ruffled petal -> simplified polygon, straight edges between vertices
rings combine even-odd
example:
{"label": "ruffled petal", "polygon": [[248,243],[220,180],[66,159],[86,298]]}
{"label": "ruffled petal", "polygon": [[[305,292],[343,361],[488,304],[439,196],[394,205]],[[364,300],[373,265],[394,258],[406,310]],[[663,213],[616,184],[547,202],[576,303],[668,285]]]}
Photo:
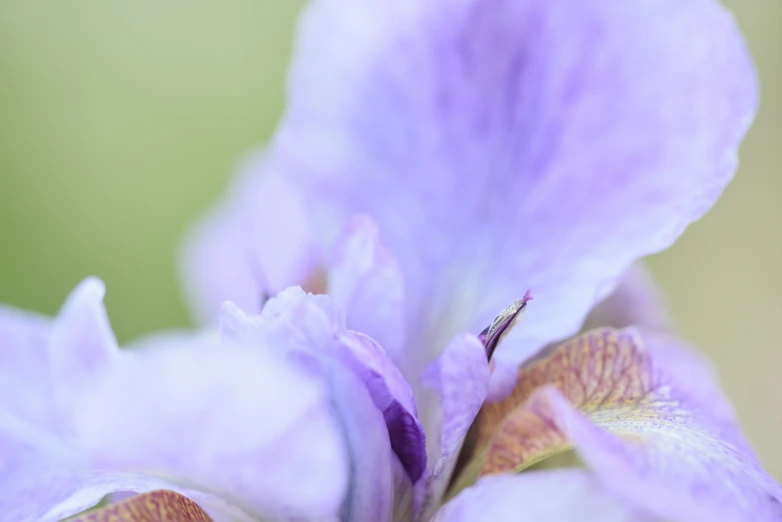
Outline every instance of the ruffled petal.
{"label": "ruffled petal", "polygon": [[579,469],[530,472],[516,475],[501,475],[482,478],[473,486],[463,491],[438,512],[433,522],[515,522],[523,520],[538,522],[557,522],[570,521],[591,522],[650,522],[656,519],[632,507],[629,503],[610,493],[590,474]]}
{"label": "ruffled petal", "polygon": [[94,389],[75,404],[74,425],[79,448],[98,468],[152,472],[218,495],[248,512],[271,516],[332,516],[338,512],[347,486],[347,458],[342,434],[325,384],[259,347],[217,342],[215,335],[188,339],[185,345],[158,345],[155,350],[138,350],[123,353],[123,361],[104,373]]}
{"label": "ruffled petal", "polygon": [[91,506],[101,498],[117,479],[111,476],[95,487],[102,490],[93,495],[84,491],[85,483],[91,487],[97,482],[93,475],[82,470],[74,472],[69,465],[80,466],[81,456],[72,448],[71,415],[74,395],[91,383],[96,374],[104,370],[118,355],[118,349],[103,307],[104,285],[98,278],[87,278],[72,292],[55,320],[11,308],[0,309],[0,432],[0,514],[10,520],[59,520]]}
{"label": "ruffled petal", "polygon": [[716,0],[608,1],[555,0],[551,1],[454,0],[438,2],[323,0],[312,2],[302,21],[288,87],[288,106],[269,155],[275,167],[299,183],[320,236],[333,240],[355,213],[371,214],[404,273],[410,350],[427,351],[423,364],[434,359],[455,333],[481,329],[504,304],[531,287],[538,299],[525,328],[514,333],[517,342],[507,342],[500,356],[520,362],[546,343],[576,333],[590,308],[609,293],[635,258],[669,247],[688,224],[708,211],[735,171],[738,145],[755,114],[757,85],[753,65],[734,21]]}
{"label": "ruffled petal", "polygon": [[228,302],[224,306],[221,328],[223,336],[244,343],[284,346],[288,351],[307,355],[306,361],[328,361],[316,364],[335,371],[338,366],[348,370],[361,382],[376,408],[382,414],[386,424],[391,446],[414,482],[421,478],[426,462],[424,430],[418,420],[415,404],[410,386],[379,345],[369,337],[346,329],[344,312],[328,296],[307,294],[295,287],[286,290],[268,302],[259,316],[251,317]]}
{"label": "ruffled petal", "polygon": [[319,252],[314,243],[300,197],[279,173],[266,167],[264,153],[258,153],[246,162],[224,200],[199,222],[190,232],[184,246],[181,258],[185,289],[188,301],[198,319],[207,324],[215,324],[219,317],[221,304],[228,299],[253,314],[258,312],[266,298],[291,285],[304,285],[314,274],[320,263]]}
{"label": "ruffled petal", "polygon": [[0,315],[0,353],[3,359],[2,375],[16,375],[15,390],[1,388],[0,403],[0,514],[10,520],[60,520],[92,506],[108,493],[127,491],[141,492],[164,488],[184,494],[209,510],[234,516],[309,517],[336,517],[343,503],[348,479],[348,461],[343,437],[326,384],[261,347],[219,342],[217,335],[170,335],[142,341],[138,350],[117,352],[101,301],[104,286],[95,280],[88,280],[76,289],[54,322],[5,308]]}
{"label": "ruffled petal", "polygon": [[81,282],[70,294],[55,321],[32,313],[9,308],[0,308],[0,355],[3,363],[0,367],[0,407],[5,424],[12,423],[19,429],[33,432],[38,430],[66,432],[68,428],[67,419],[72,394],[87,384],[92,377],[110,364],[118,355],[118,347],[103,305],[104,285],[98,278],[90,277]]}
{"label": "ruffled petal", "polygon": [[389,434],[391,446],[414,484],[420,479],[426,467],[426,439],[423,427],[418,419],[414,399],[409,385],[397,368],[393,365],[380,346],[367,336],[353,332],[347,332],[340,336],[340,341],[348,350],[341,358],[343,363],[364,383],[376,407],[382,412]]}
{"label": "ruffled petal", "polygon": [[9,307],[0,307],[0,473],[0,515],[3,519],[21,521],[58,521],[92,506],[127,477],[103,474],[99,477],[83,468],[81,455],[70,446],[70,404],[66,399],[73,399],[73,389],[83,384],[113,356],[116,346],[110,328],[106,330],[105,315],[102,304],[103,285],[98,279],[90,278],[80,284],[71,294],[55,320]]}
{"label": "ruffled petal", "polygon": [[105,286],[101,280],[93,277],[84,280],[71,294],[66,301],[53,324],[49,340],[50,369],[53,389],[59,409],[65,414],[73,401],[72,395],[89,386],[91,381],[115,361],[119,355],[119,349],[103,303],[105,292]]}
{"label": "ruffled petal", "polygon": [[520,369],[517,389],[504,402],[485,404],[476,422],[478,433],[473,460],[459,478],[456,491],[479,475],[489,475],[522,470],[549,456],[573,448],[609,490],[662,518],[685,521],[716,520],[779,520],[782,515],[782,488],[764,472],[741,434],[729,404],[721,394],[710,368],[700,364],[699,357],[670,338],[655,334],[640,335],[633,329],[621,331],[606,329],[586,333]]}
{"label": "ruffled petal", "polygon": [[376,340],[397,365],[405,362],[401,352],[404,339],[404,315],[403,282],[398,263],[380,240],[377,225],[367,216],[357,216],[350,221],[344,234],[334,247],[328,263],[328,292],[345,310],[349,329],[364,333]]}

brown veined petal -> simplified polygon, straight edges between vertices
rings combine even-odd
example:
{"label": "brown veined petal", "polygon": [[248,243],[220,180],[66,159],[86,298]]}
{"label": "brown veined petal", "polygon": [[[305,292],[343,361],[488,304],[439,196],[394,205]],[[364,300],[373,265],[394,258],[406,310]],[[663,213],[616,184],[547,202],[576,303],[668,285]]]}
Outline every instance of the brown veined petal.
{"label": "brown veined petal", "polygon": [[548,457],[573,448],[586,465],[606,487],[662,518],[677,520],[782,520],[782,488],[764,472],[740,431],[729,404],[720,391],[713,373],[698,357],[673,337],[630,329],[623,330],[601,329],[588,332],[549,351],[519,368],[517,387],[505,401],[484,404],[472,428],[474,440],[469,461],[449,492],[451,496],[483,476],[521,471]]}
{"label": "brown veined petal", "polygon": [[520,368],[516,389],[505,401],[486,405],[479,414],[477,421],[479,429],[476,448],[488,447],[488,452],[480,470],[480,476],[514,470],[520,471],[550,456],[569,449],[571,445],[538,408],[536,402],[530,402],[527,408],[516,408],[526,403],[535,391],[547,385],[554,385],[568,401],[599,424],[609,424],[624,417],[650,414],[654,408],[653,401],[666,399],[652,396],[654,384],[649,361],[636,332],[602,329],[587,333],[561,345],[549,354]]}
{"label": "brown veined petal", "polygon": [[192,500],[178,493],[168,490],[158,490],[134,496],[128,499],[82,515],[75,518],[69,522],[182,522],[186,521],[199,522],[213,522],[212,518]]}
{"label": "brown veined petal", "polygon": [[643,397],[649,388],[649,375],[647,362],[638,348],[640,344],[634,331],[621,332],[609,329],[602,329],[587,333],[556,347],[519,368],[515,388],[503,401],[484,403],[467,437],[469,445],[462,454],[461,461],[470,463],[458,479],[459,489],[472,482],[479,476],[525,469],[546,458],[572,448],[565,436],[552,425],[546,415],[536,409],[536,404],[528,401],[536,390],[548,385],[556,386],[569,401],[580,410],[588,413],[600,410],[600,415],[608,415],[619,408],[627,408]]}

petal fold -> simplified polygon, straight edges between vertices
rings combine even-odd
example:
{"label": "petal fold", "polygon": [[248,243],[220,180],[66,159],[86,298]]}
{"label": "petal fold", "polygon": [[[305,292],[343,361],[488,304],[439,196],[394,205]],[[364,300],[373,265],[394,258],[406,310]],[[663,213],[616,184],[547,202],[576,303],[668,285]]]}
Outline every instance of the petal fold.
{"label": "petal fold", "polygon": [[376,340],[397,365],[404,362],[401,352],[404,335],[404,306],[402,274],[396,260],[380,240],[378,227],[369,216],[357,216],[350,221],[343,235],[332,250],[328,270],[328,294],[345,308],[349,329],[364,333]]}
{"label": "petal fold", "polygon": [[710,368],[701,364],[700,358],[671,338],[655,334],[640,334],[633,329],[620,330],[604,329],[588,332],[521,367],[516,389],[506,401],[485,404],[476,422],[478,429],[475,458],[458,479],[456,492],[476,475],[483,476],[522,470],[549,456],[573,448],[609,491],[660,517],[675,520],[778,520],[782,515],[782,489],[762,468],[741,434],[729,404],[721,394]]}
{"label": "petal fold", "polygon": [[390,522],[393,516],[397,482],[394,473],[394,465],[397,458],[393,452],[390,439],[390,433],[386,427],[382,413],[376,407],[360,379],[336,361],[318,359],[309,362],[322,372],[328,380],[335,405],[347,442],[351,465],[348,493],[340,514],[340,519],[351,522],[359,522],[365,520],[375,520],[379,522]]}
{"label": "petal fold", "polygon": [[610,493],[590,474],[580,469],[534,471],[516,475],[501,475],[485,477],[450,501],[438,512],[433,522],[515,522],[521,520],[540,522],[580,521],[585,522],[651,522],[656,519],[634,508],[625,501]]}
{"label": "petal fold", "polygon": [[341,342],[349,351],[343,355],[343,361],[365,385],[376,407],[382,412],[388,429],[391,446],[414,484],[420,479],[426,467],[426,440],[424,430],[418,418],[412,391],[402,375],[385,354],[380,346],[367,336],[353,332],[347,332],[340,337]]}
{"label": "petal fold", "polygon": [[[426,462],[424,431],[418,419],[413,394],[407,382],[380,345],[366,335],[347,330],[345,315],[341,308],[328,296],[307,294],[296,287],[286,290],[268,302],[259,316],[251,317],[229,303],[223,308],[222,333],[224,337],[238,339],[242,342],[257,342],[275,346],[286,346],[292,352],[306,355],[305,361],[336,371],[341,367],[349,371],[361,382],[376,408],[384,417],[393,450],[415,483],[421,476]],[[330,362],[315,362],[325,360]]]}
{"label": "petal fold", "polygon": [[425,384],[436,390],[440,398],[442,414],[439,459],[435,465],[433,475],[438,475],[449,462],[455,457],[464,438],[480,409],[488,393],[490,376],[489,366],[485,353],[484,345],[473,335],[463,334],[454,338],[443,353],[424,375]]}
{"label": "petal fold", "polygon": [[468,334],[462,334],[455,337],[436,361],[423,373],[423,385],[436,391],[439,398],[439,409],[429,413],[430,424],[427,428],[428,433],[439,433],[439,447],[435,447],[437,443],[430,444],[429,454],[435,456],[431,475],[427,479],[426,489],[422,506],[424,519],[433,513],[446,489],[465,438],[489,391],[490,371],[484,344],[476,336]]}

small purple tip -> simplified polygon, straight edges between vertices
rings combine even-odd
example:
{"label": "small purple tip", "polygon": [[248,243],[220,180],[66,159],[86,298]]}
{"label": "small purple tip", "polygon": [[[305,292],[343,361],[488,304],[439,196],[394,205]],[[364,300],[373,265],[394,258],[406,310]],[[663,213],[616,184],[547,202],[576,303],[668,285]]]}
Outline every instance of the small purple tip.
{"label": "small purple tip", "polygon": [[518,320],[525,309],[528,302],[532,300],[531,291],[528,289],[522,299],[515,301],[503,310],[485,330],[479,334],[478,338],[485,346],[488,360],[491,360],[493,353],[503,336],[510,331]]}

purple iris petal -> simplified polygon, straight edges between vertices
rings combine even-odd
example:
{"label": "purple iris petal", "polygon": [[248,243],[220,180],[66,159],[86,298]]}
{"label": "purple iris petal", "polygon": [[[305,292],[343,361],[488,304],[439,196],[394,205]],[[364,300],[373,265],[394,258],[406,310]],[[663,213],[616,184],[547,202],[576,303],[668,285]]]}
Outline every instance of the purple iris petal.
{"label": "purple iris petal", "polygon": [[490,373],[482,343],[474,336],[463,335],[455,337],[440,357],[424,374],[424,383],[429,387],[435,389],[440,396],[443,415],[440,445],[440,460],[435,464],[434,475],[438,475],[441,471],[453,458],[486,396],[488,390]]}
{"label": "purple iris petal", "polygon": [[53,323],[48,344],[52,384],[54,388],[55,398],[61,410],[66,411],[73,402],[73,394],[90,385],[90,381],[112,364],[119,355],[119,349],[103,303],[105,288],[104,283],[96,278],[87,278],[72,292]]}
{"label": "purple iris petal", "polygon": [[372,338],[352,332],[342,338],[344,343],[350,348],[343,358],[365,382],[378,408],[383,412],[388,428],[392,447],[414,483],[423,475],[426,462],[426,447],[424,431],[418,419],[413,396],[410,387],[394,363],[406,363],[404,355],[401,351],[404,334],[403,281],[397,262],[380,240],[377,226],[368,216],[356,216],[348,225],[342,236],[333,249],[328,263],[328,290],[330,295],[345,307],[348,326],[378,338],[380,347]]}
{"label": "purple iris petal", "polygon": [[[0,508],[8,520],[58,521],[94,505],[106,494],[118,491],[176,490],[195,500],[212,514],[254,516],[333,517],[343,505],[348,473],[344,439],[323,382],[292,367],[263,347],[220,342],[215,335],[169,334],[141,342],[135,350],[118,352],[102,306],[103,285],[97,280],[86,280],[73,293],[54,322],[6,309],[0,315],[0,352],[4,356],[3,374],[18,376],[15,390],[1,388],[0,414]],[[69,390],[55,397],[54,390]]]}
{"label": "purple iris petal", "polygon": [[292,285],[304,284],[317,268],[320,261],[319,252],[314,243],[299,194],[288,186],[283,176],[265,166],[265,154],[260,152],[245,161],[224,201],[200,220],[189,234],[181,255],[187,301],[200,321],[209,325],[217,323],[222,303],[229,300],[246,310],[255,314],[259,311],[265,299]]}
{"label": "purple iris petal", "polygon": [[424,472],[426,465],[426,441],[424,431],[418,419],[413,396],[409,386],[399,371],[388,358],[380,346],[367,336],[349,331],[340,339],[350,351],[342,356],[343,362],[354,371],[365,384],[375,404],[383,414],[388,430],[392,448],[399,458],[413,483],[417,482]]}
{"label": "purple iris petal", "polygon": [[625,273],[620,283],[610,295],[591,310],[583,326],[583,330],[609,326],[616,328],[622,328],[632,326],[647,328],[661,332],[669,332],[674,330],[673,320],[670,316],[664,304],[664,297],[648,270],[642,262],[637,262]]}
{"label": "purple iris petal", "polygon": [[744,448],[732,446],[731,441],[714,439],[712,434],[692,433],[693,425],[658,427],[651,423],[648,427],[639,426],[639,436],[652,439],[650,444],[638,444],[602,430],[589,423],[552,390],[541,392],[540,400],[552,409],[552,421],[574,441],[577,452],[587,465],[595,471],[608,488],[627,499],[664,519],[691,521],[709,520],[718,521],[748,520],[775,521],[782,519],[782,493],[779,486],[760,467],[753,455]]}
{"label": "purple iris petal", "polygon": [[382,413],[386,423],[391,446],[410,476],[411,482],[416,482],[424,472],[426,460],[424,431],[418,420],[413,395],[407,382],[379,345],[367,336],[347,330],[345,326],[345,318],[340,308],[328,297],[305,294],[300,288],[290,288],[268,302],[260,316],[251,317],[229,304],[224,305],[222,328],[223,335],[229,338],[263,340],[273,345],[275,337],[293,328],[300,330],[301,342],[290,345],[319,359],[326,358],[335,361],[326,365],[331,369],[337,364],[348,369],[362,382],[378,410]]}
{"label": "purple iris petal", "polygon": [[51,331],[51,319],[46,317],[0,305],[0,405],[5,413],[23,420],[27,424],[50,428],[55,425],[58,417],[51,380],[44,369],[49,365],[48,339]]}
{"label": "purple iris petal", "polygon": [[409,357],[426,350],[425,362],[433,360],[458,331],[480,331],[499,309],[531,286],[539,297],[524,329],[514,333],[500,355],[519,362],[548,342],[575,333],[592,305],[607,295],[633,260],[671,245],[688,224],[708,210],[735,172],[737,147],[755,112],[757,85],[750,57],[730,15],[715,1],[537,1],[473,0],[432,2],[324,0],[311,3],[302,21],[288,85],[288,105],[269,152],[273,167],[294,180],[306,198],[317,235],[331,241],[355,213],[371,214],[404,274]]}
{"label": "purple iris petal", "polygon": [[430,450],[430,454],[436,455],[436,460],[433,464],[432,474],[428,479],[427,492],[423,507],[424,518],[432,514],[439,504],[457,460],[459,450],[470,427],[487,395],[489,388],[490,371],[483,343],[476,337],[465,333],[454,338],[435,362],[423,374],[423,384],[436,391],[440,398],[439,447],[435,450]]}
{"label": "purple iris petal", "polygon": [[[750,59],[730,17],[713,0],[551,0],[437,0],[433,2],[315,0],[303,20],[289,87],[289,105],[261,175],[245,178],[230,204],[205,220],[186,254],[187,278],[196,285],[194,304],[205,321],[214,321],[219,303],[228,297],[254,313],[268,294],[309,277],[323,259],[337,300],[292,290],[269,302],[257,318],[226,306],[221,339],[209,335],[156,339],[135,352],[119,354],[100,302],[103,288],[85,282],[54,324],[12,314],[0,315],[0,341],[9,381],[41,392],[18,400],[2,382],[0,506],[43,520],[69,516],[111,491],[167,488],[184,492],[212,510],[221,499],[233,508],[260,517],[384,520],[417,512],[417,485],[426,482],[423,517],[436,510],[465,435],[490,390],[490,371],[481,341],[464,331],[478,331],[500,307],[531,286],[539,298],[524,328],[503,346],[508,359],[519,363],[549,341],[574,333],[593,304],[608,294],[634,259],[667,246],[710,207],[734,172],[737,146],[755,111],[756,84]],[[637,507],[669,518],[778,520],[780,488],[760,469],[709,375],[666,338],[648,338],[668,381],[653,389],[639,419],[610,412],[610,420],[581,416],[565,391],[589,395],[581,382],[562,392],[542,386],[513,420],[535,418],[558,442],[574,445],[603,489],[582,472],[568,474],[580,515],[627,517]],[[482,506],[507,509],[525,478],[482,479],[440,514],[458,520],[487,515]],[[427,362],[436,361],[427,376],[441,396],[441,427],[433,414],[427,419],[434,459],[430,476],[425,471],[424,436],[408,384],[391,359],[416,379]],[[602,388],[613,374],[590,391],[621,394],[630,374],[619,371],[610,391]],[[354,324],[387,345],[391,358],[370,338],[346,329]],[[511,430],[502,449],[531,442]],[[586,357],[582,365],[593,369],[606,360]],[[20,346],[37,350],[28,360]]]}
{"label": "purple iris petal", "polygon": [[658,520],[620,497],[607,491],[596,477],[581,469],[562,469],[493,476],[481,479],[476,485],[465,490],[437,513],[434,522],[515,522],[522,520],[546,522],[582,521],[587,522],[652,522]]}
{"label": "purple iris petal", "polygon": [[[729,15],[714,0],[622,2],[462,0],[436,2],[321,0],[311,3],[301,23],[289,84],[287,110],[270,148],[267,169],[295,184],[319,244],[337,253],[330,268],[338,301],[348,307],[349,328],[354,321],[382,341],[414,387],[422,369],[441,354],[459,332],[479,332],[500,308],[531,286],[538,299],[526,322],[505,341],[497,362],[521,362],[545,344],[576,332],[590,308],[609,293],[634,259],[668,246],[693,221],[709,209],[735,170],[737,148],[756,107],[756,79],[746,48]],[[454,423],[457,407],[443,419],[452,424],[441,429],[431,414],[437,409],[420,402],[429,437],[453,453],[462,439]],[[374,224],[352,238],[351,221],[364,213]],[[236,244],[220,252],[245,257],[246,246]],[[486,395],[479,390],[469,395],[469,409]],[[439,449],[431,452],[433,466],[442,456]],[[195,293],[213,292],[210,283]]]}
{"label": "purple iris petal", "polygon": [[517,382],[517,366],[500,361],[493,361],[491,367],[491,375],[486,400],[490,402],[495,402],[505,399],[511,393]]}
{"label": "purple iris petal", "polygon": [[[341,504],[346,484],[346,458],[343,439],[324,383],[280,360],[262,347],[218,342],[214,336],[186,339],[181,345],[171,341],[155,342],[149,350],[134,350],[112,371],[105,374],[96,389],[80,401],[75,420],[78,444],[101,467],[121,471],[155,471],[198,489],[222,496],[229,503],[255,513],[278,517],[286,513],[315,516],[329,514]],[[283,404],[278,400],[277,393],[285,397]],[[326,485],[331,476],[335,482]]]}
{"label": "purple iris petal", "polygon": [[359,331],[368,335],[377,341],[395,364],[406,363],[402,349],[405,336],[403,277],[395,258],[381,240],[377,225],[369,216],[355,216],[348,224],[342,235],[333,247],[328,260],[328,270],[327,293],[346,310],[347,323],[351,330]]}
{"label": "purple iris petal", "polygon": [[380,522],[389,522],[393,515],[397,493],[397,479],[394,466],[397,459],[393,453],[389,438],[390,434],[384,421],[384,417],[373,401],[361,379],[337,361],[311,353],[299,353],[295,355],[309,360],[310,365],[324,376],[328,381],[335,407],[345,435],[349,452],[350,472],[348,492],[340,514],[341,520],[376,520]]}
{"label": "purple iris petal", "polygon": [[418,419],[409,413],[399,402],[392,402],[383,412],[388,429],[392,447],[399,458],[413,483],[420,479],[426,467],[426,447],[424,431]]}
{"label": "purple iris petal", "polygon": [[479,476],[521,471],[548,456],[573,448],[606,488],[636,506],[663,519],[687,521],[714,520],[779,520],[782,516],[782,488],[762,469],[741,433],[731,407],[721,393],[710,367],[696,354],[671,337],[649,332],[640,334],[633,328],[620,331],[605,329],[588,332],[555,348],[550,354],[525,364],[519,371],[518,386],[506,401],[484,405],[476,421],[477,434],[472,458],[456,480],[455,492]]}

